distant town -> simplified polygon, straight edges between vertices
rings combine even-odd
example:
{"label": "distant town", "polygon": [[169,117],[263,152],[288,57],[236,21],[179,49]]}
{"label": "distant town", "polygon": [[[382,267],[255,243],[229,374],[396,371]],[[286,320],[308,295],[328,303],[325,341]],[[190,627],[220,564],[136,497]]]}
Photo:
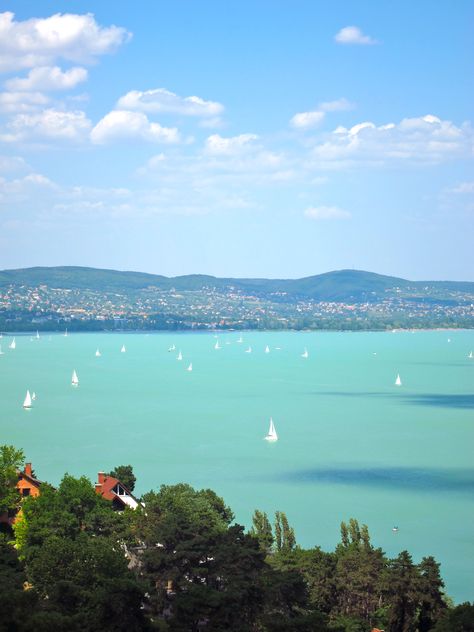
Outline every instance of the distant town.
{"label": "distant town", "polygon": [[131,287],[126,282],[121,290],[119,281],[114,280],[114,287],[100,289],[96,280],[83,288],[84,283],[69,283],[74,287],[57,287],[51,281],[42,283],[14,280],[0,284],[0,331],[68,330],[191,330],[296,329],[379,330],[398,328],[474,328],[474,284],[460,284],[449,287],[435,283],[431,286],[409,285],[378,288],[372,291],[363,291],[355,287],[352,297],[329,300],[260,286],[256,289],[234,286],[216,279],[214,286],[208,281],[195,288],[159,287],[153,283],[140,287]]}

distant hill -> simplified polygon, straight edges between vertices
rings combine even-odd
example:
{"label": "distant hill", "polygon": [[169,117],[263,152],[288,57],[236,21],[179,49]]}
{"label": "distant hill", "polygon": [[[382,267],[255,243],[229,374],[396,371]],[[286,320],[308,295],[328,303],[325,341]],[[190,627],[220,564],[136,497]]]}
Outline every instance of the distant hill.
{"label": "distant hill", "polygon": [[137,272],[112,270],[70,266],[60,267],[38,267],[0,271],[0,288],[13,284],[17,286],[23,285],[32,287],[43,285],[54,288],[125,292],[153,287],[163,290],[196,291],[208,288],[214,288],[221,291],[230,291],[234,288],[256,296],[280,295],[280,300],[311,299],[322,301],[350,301],[359,302],[375,300],[381,298],[387,290],[399,289],[421,295],[441,291],[474,293],[474,282],[436,281],[411,281],[364,271],[352,270],[340,270],[298,279],[245,279],[221,278],[205,275],[189,275],[173,277]]}

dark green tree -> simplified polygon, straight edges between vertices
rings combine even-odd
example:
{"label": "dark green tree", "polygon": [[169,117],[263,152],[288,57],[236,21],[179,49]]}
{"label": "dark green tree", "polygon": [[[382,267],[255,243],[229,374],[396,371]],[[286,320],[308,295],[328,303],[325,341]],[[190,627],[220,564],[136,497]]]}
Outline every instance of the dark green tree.
{"label": "dark green tree", "polygon": [[389,617],[388,621],[390,632],[411,632],[416,629],[417,610],[419,606],[420,598],[420,577],[417,569],[414,565],[410,554],[406,551],[402,551],[395,559],[389,560],[387,571],[384,578],[385,589],[390,605]]}
{"label": "dark green tree", "polygon": [[133,472],[133,469],[131,465],[121,465],[114,468],[110,473],[110,475],[120,480],[127,489],[132,492],[135,488],[136,478]]}
{"label": "dark green tree", "polygon": [[296,542],[294,529],[289,526],[288,520],[286,515],[284,512],[276,511],[275,514],[274,530],[275,536],[275,542],[277,551],[290,551],[295,548]]}
{"label": "dark green tree", "polygon": [[474,604],[466,602],[446,611],[432,629],[432,632],[474,632]]}
{"label": "dark green tree", "polygon": [[440,566],[432,556],[423,558],[418,567],[420,575],[419,590],[421,603],[418,618],[418,632],[429,632],[440,618],[447,606],[445,601],[443,592],[444,584],[440,574]]}

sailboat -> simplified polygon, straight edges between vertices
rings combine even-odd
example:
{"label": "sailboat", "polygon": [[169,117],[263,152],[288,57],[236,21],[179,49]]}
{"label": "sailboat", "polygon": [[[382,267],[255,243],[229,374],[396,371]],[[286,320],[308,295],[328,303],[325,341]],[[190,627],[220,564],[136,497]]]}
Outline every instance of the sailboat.
{"label": "sailboat", "polygon": [[36,339],[40,339],[39,331],[37,329],[36,335]]}
{"label": "sailboat", "polygon": [[395,385],[400,386],[402,385],[401,379],[399,374],[398,373],[395,381]]}
{"label": "sailboat", "polygon": [[217,350],[221,349],[220,344],[219,346],[219,341],[217,340],[214,346],[214,349]]}
{"label": "sailboat", "polygon": [[193,369],[192,364],[191,362],[187,368],[187,371],[190,372],[192,372]]}
{"label": "sailboat", "polygon": [[122,345],[121,349],[121,353],[125,353],[126,352],[126,348],[125,345]]}
{"label": "sailboat", "polygon": [[9,346],[10,349],[16,349],[16,341],[14,337],[13,339]]}
{"label": "sailboat", "polygon": [[252,349],[250,345],[246,350],[245,352],[247,353],[251,353],[252,351]]}
{"label": "sailboat", "polygon": [[23,408],[27,409],[31,408],[32,404],[32,401],[31,396],[29,390],[27,390],[23,405]]}
{"label": "sailboat", "polygon": [[468,356],[469,359],[473,359],[474,355],[473,357],[473,353],[471,350]]}
{"label": "sailboat", "polygon": [[270,349],[268,345],[265,347],[265,353],[270,353]]}
{"label": "sailboat", "polygon": [[305,348],[303,353],[300,355],[304,358],[308,358],[309,356],[307,349]]}
{"label": "sailboat", "polygon": [[179,351],[177,358],[178,361],[181,361],[183,358],[181,351]]}
{"label": "sailboat", "polygon": [[274,442],[278,440],[278,436],[273,422],[272,418],[270,418],[270,423],[269,430],[266,436],[265,435],[265,440],[269,441],[270,442]]}
{"label": "sailboat", "polygon": [[67,337],[68,335],[67,327],[65,330],[64,337]]}
{"label": "sailboat", "polygon": [[176,348],[174,344],[173,344],[168,348],[168,352],[171,352],[175,350]]}
{"label": "sailboat", "polygon": [[243,343],[243,339],[241,334],[239,338],[237,341],[237,343]]}
{"label": "sailboat", "polygon": [[71,384],[74,386],[78,386],[79,384],[79,382],[77,374],[75,370],[74,369],[72,375]]}
{"label": "sailboat", "polygon": [[100,351],[98,348],[95,353],[96,358],[97,357],[100,357],[101,355]]}
{"label": "sailboat", "polygon": [[36,399],[36,394],[37,393],[33,392],[31,397],[32,401],[35,401]]}

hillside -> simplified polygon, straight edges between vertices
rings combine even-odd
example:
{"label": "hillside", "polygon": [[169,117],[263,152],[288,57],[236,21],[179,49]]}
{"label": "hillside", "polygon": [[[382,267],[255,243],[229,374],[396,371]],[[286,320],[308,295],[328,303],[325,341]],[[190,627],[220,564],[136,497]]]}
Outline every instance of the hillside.
{"label": "hillside", "polygon": [[352,301],[356,302],[381,299],[386,291],[398,288],[421,295],[429,294],[433,291],[460,292],[474,293],[474,282],[432,281],[409,281],[401,278],[386,276],[370,272],[354,270],[340,270],[298,279],[258,279],[219,278],[211,276],[195,274],[175,277],[169,277],[139,272],[124,271],[68,266],[59,267],[38,267],[0,271],[0,289],[11,285],[32,287],[43,285],[53,288],[74,289],[111,292],[116,291],[124,292],[152,288],[160,290],[195,291],[206,289],[228,291],[233,288],[256,296],[283,294],[289,299],[302,299],[306,298],[321,301]]}

